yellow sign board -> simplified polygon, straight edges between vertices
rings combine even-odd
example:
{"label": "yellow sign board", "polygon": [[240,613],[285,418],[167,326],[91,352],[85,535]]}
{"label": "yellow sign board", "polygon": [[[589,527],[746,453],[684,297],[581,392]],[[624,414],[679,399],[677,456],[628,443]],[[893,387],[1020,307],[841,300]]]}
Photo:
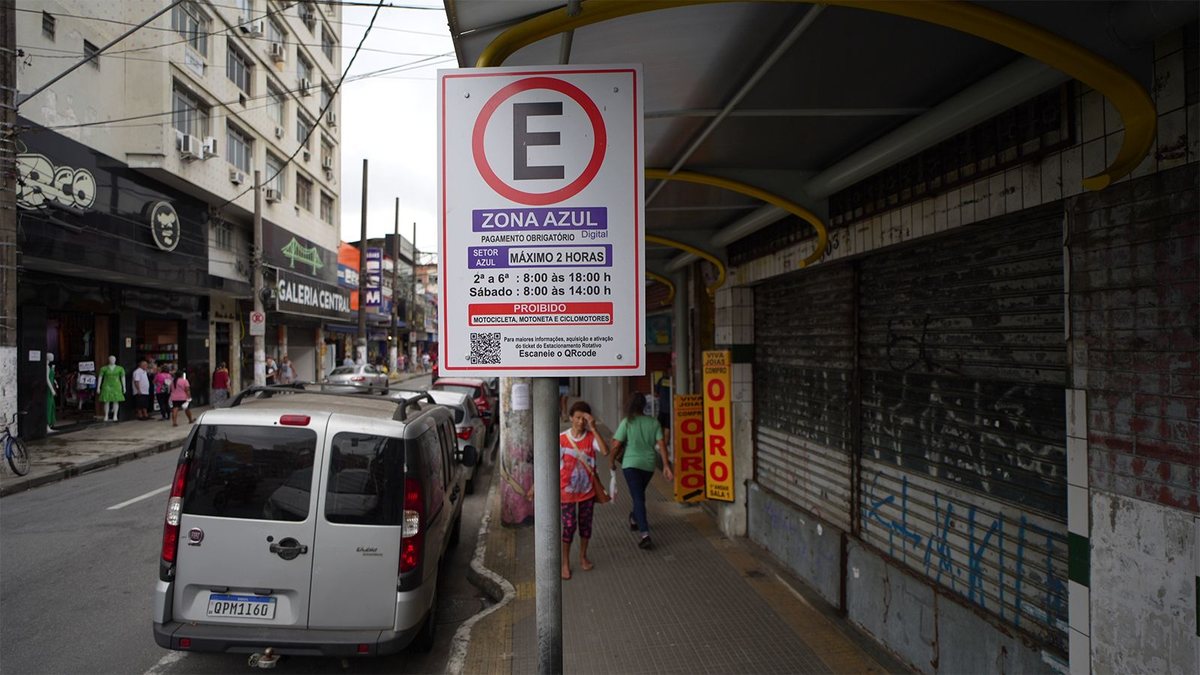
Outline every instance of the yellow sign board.
{"label": "yellow sign board", "polygon": [[703,499],[705,495],[704,432],[704,417],[703,398],[701,394],[674,395],[674,474],[675,478],[674,493],[676,502],[691,502]]}
{"label": "yellow sign board", "polygon": [[733,481],[731,396],[731,353],[727,350],[703,351],[703,380],[706,492],[706,498],[724,501],[734,501]]}

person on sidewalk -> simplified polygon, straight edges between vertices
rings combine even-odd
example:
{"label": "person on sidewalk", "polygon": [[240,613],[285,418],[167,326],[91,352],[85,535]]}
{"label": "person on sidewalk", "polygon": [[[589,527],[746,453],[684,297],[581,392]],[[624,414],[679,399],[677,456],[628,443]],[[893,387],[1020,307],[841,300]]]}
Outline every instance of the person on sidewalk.
{"label": "person on sidewalk", "polygon": [[170,416],[169,412],[170,408],[170,395],[173,382],[170,365],[165,363],[160,362],[158,366],[158,371],[154,379],[154,390],[160,412],[161,420],[167,420]]}
{"label": "person on sidewalk", "polygon": [[630,399],[626,411],[626,416],[620,423],[613,438],[610,468],[615,469],[615,465],[620,461],[633,505],[633,510],[629,515],[630,528],[639,532],[638,547],[645,549],[651,548],[650,530],[647,517],[645,495],[655,470],[655,450],[662,458],[663,478],[669,481],[673,479],[662,428],[658,420],[643,413],[646,403],[645,395],[636,391]]}
{"label": "person on sidewalk", "polygon": [[212,399],[213,407],[223,407],[224,403],[229,400],[230,378],[230,374],[225,362],[220,362],[212,377]]}
{"label": "person on sidewalk", "polygon": [[287,354],[284,354],[281,358],[278,370],[277,379],[279,384],[290,384],[294,383],[296,378],[294,368]]}
{"label": "person on sidewalk", "polygon": [[172,406],[171,416],[172,426],[178,426],[177,417],[180,410],[184,411],[190,424],[194,421],[191,411],[188,409],[191,401],[190,384],[187,379],[187,375],[183,368],[178,368],[178,374],[171,388],[170,399]]}
{"label": "person on sidewalk", "polygon": [[150,407],[150,381],[147,369],[147,360],[141,359],[138,364],[132,375],[133,393],[136,419],[141,420],[149,420],[148,410]]}
{"label": "person on sidewalk", "polygon": [[597,429],[589,404],[584,401],[577,401],[570,409],[571,428],[560,434],[560,487],[562,542],[562,579],[571,579],[570,551],[576,528],[580,536],[580,567],[586,572],[595,567],[587,555],[589,542],[591,537],[595,492],[594,484],[597,453],[608,456],[608,445]]}
{"label": "person on sidewalk", "polygon": [[278,384],[278,371],[276,363],[272,356],[267,356],[265,360],[265,384],[268,386],[273,386]]}

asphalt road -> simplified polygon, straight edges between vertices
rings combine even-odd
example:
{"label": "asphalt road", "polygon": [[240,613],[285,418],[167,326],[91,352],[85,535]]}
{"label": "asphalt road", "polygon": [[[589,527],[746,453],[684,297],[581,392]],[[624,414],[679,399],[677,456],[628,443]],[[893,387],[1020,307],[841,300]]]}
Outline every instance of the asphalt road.
{"label": "asphalt road", "polygon": [[[159,491],[170,482],[178,453],[169,452],[0,499],[0,653],[0,673],[207,673],[254,672],[246,664],[246,656],[171,652],[155,645],[151,628],[152,594],[157,574],[166,491]],[[274,671],[282,673],[360,672],[365,673],[443,673],[454,632],[458,625],[487,605],[483,594],[465,580],[494,467],[490,462],[477,470],[475,494],[466,498],[461,544],[447,558],[440,581],[437,644],[430,654],[406,653],[380,659],[283,658]]]}

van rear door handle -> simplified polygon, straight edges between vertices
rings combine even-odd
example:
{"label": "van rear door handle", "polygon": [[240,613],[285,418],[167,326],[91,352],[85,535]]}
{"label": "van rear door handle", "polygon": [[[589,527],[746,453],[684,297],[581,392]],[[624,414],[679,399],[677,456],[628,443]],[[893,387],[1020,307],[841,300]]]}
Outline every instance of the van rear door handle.
{"label": "van rear door handle", "polygon": [[289,537],[281,540],[278,544],[274,543],[270,544],[269,549],[270,552],[278,555],[285,560],[291,560],[301,555],[308,553],[308,546],[300,544],[296,539]]}

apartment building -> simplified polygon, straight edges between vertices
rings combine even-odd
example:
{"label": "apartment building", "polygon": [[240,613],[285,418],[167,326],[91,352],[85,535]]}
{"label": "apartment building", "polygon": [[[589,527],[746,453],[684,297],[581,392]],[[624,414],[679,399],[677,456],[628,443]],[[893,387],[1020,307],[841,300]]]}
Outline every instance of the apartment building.
{"label": "apartment building", "polygon": [[[103,3],[86,0],[21,0],[17,2],[20,200],[22,271],[19,283],[22,352],[38,352],[38,360],[22,359],[19,374],[28,394],[45,385],[46,360],[55,353],[60,417],[88,419],[90,374],[112,354],[129,370],[142,357],[183,366],[203,398],[213,368],[228,362],[236,387],[252,378],[252,339],[249,335],[255,171],[263,183],[263,261],[268,289],[266,333],[268,355],[289,355],[301,379],[320,377],[326,322],[350,322],[349,295],[338,286],[340,134],[341,10],[335,3],[260,0],[143,0]],[[28,95],[89,54],[96,57],[33,97]],[[98,50],[157,12],[163,13],[102,53]]]}

